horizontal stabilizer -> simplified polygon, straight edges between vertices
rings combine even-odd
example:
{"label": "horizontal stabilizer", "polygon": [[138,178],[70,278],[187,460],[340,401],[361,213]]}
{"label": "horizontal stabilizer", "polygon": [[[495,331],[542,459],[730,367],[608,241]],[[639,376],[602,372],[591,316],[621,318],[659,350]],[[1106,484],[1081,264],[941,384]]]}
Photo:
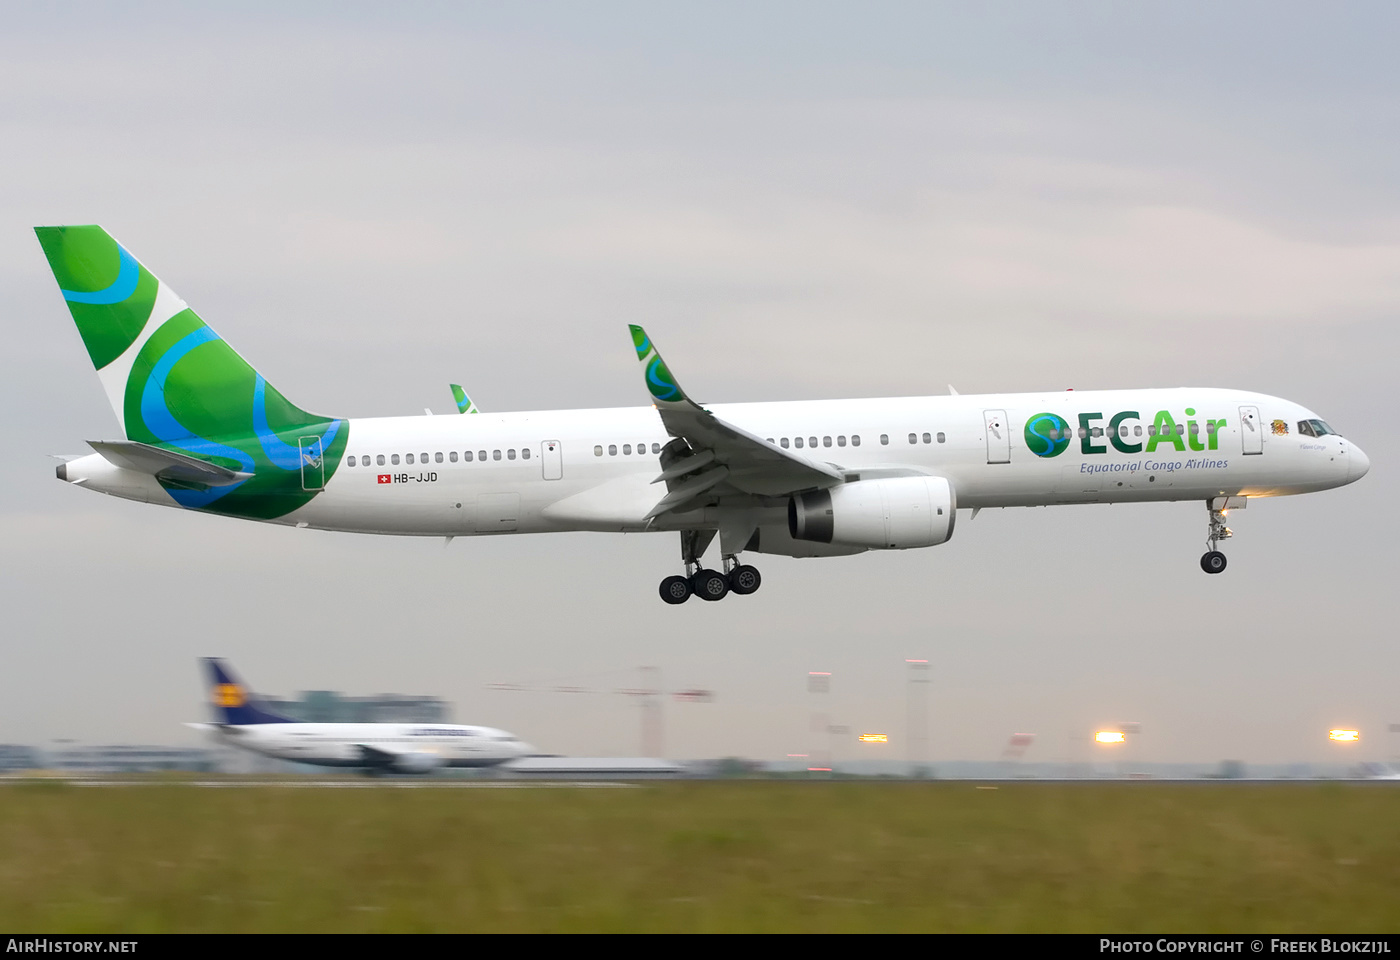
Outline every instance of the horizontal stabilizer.
{"label": "horizontal stabilizer", "polygon": [[231,470],[178,452],[135,441],[88,441],[90,446],[105,459],[117,467],[150,475],[162,480],[201,484],[207,486],[226,486],[249,480],[254,474]]}

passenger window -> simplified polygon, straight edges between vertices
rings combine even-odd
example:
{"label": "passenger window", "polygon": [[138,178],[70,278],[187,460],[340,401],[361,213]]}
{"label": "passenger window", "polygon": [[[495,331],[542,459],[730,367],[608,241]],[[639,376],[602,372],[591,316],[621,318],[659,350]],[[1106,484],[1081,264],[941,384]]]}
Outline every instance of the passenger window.
{"label": "passenger window", "polygon": [[789,446],[789,439],[785,437],[780,439],[779,443],[782,448],[787,449]]}
{"label": "passenger window", "polygon": [[1193,435],[1199,434],[1199,427],[1197,423],[1191,422],[1189,425],[1189,432]]}
{"label": "passenger window", "polygon": [[629,455],[632,453],[632,449],[631,444],[624,444],[622,448],[623,455]]}
{"label": "passenger window", "polygon": [[353,456],[348,457],[346,462],[348,467],[354,467],[356,464],[356,458]]}
{"label": "passenger window", "polygon": [[392,454],[390,460],[391,458],[391,464],[396,465],[400,464],[400,455],[396,454]]}
{"label": "passenger window", "polygon": [[908,436],[908,441],[911,445],[917,443],[917,435],[914,433],[910,433]]}
{"label": "passenger window", "polygon": [[659,454],[661,447],[659,443],[653,442],[651,446],[651,452],[654,454]]}
{"label": "passenger window", "polygon": [[882,434],[880,437],[880,443],[883,445],[888,445],[889,440],[887,434]]}
{"label": "passenger window", "polygon": [[455,450],[449,452],[448,456],[450,462],[454,463],[458,462],[458,454]]}
{"label": "passenger window", "polygon": [[853,435],[851,438],[851,445],[856,447],[860,446],[860,435]]}
{"label": "passenger window", "polygon": [[1098,438],[1103,436],[1103,428],[1099,427],[1093,427],[1090,432],[1092,437]]}
{"label": "passenger window", "polygon": [[[420,455],[419,463],[426,464],[429,462],[429,454],[423,451]],[[439,461],[441,459],[439,456]]]}
{"label": "passenger window", "polygon": [[464,462],[472,462],[474,457],[473,451],[467,449],[463,455]]}
{"label": "passenger window", "polygon": [[636,451],[638,455],[644,455],[647,450],[646,443],[640,443],[636,445]]}
{"label": "passenger window", "polygon": [[405,454],[405,460],[406,464],[412,464],[415,462],[413,453]]}
{"label": "passenger window", "polygon": [[381,454],[376,456],[376,460],[377,464],[381,466],[385,464],[385,456]]}
{"label": "passenger window", "polygon": [[594,452],[595,450],[595,456],[600,457],[603,455],[603,449],[602,445],[595,445]]}
{"label": "passenger window", "polygon": [[942,432],[938,432],[936,435],[936,439],[938,443],[943,444],[946,440],[946,435]]}
{"label": "passenger window", "polygon": [[846,437],[843,435],[838,435],[836,439],[838,447],[846,447]]}
{"label": "passenger window", "polygon": [[1077,434],[1080,439],[1085,439],[1088,435],[1087,428],[1082,426],[1078,428]]}
{"label": "passenger window", "polygon": [[502,453],[500,449],[496,449],[492,451],[492,460],[498,461],[502,459]]}
{"label": "passenger window", "polygon": [[1134,425],[1133,432],[1135,437],[1141,437],[1143,433],[1143,429],[1141,424]]}
{"label": "passenger window", "polygon": [[516,459],[517,452],[515,448],[511,448],[506,451],[507,459],[512,461]]}
{"label": "passenger window", "polygon": [[608,447],[608,454],[611,456],[616,456],[618,451],[616,444],[610,444]]}
{"label": "passenger window", "polygon": [[1156,436],[1156,424],[1152,425],[1149,425],[1147,429],[1149,436]]}
{"label": "passenger window", "polygon": [[434,457],[434,462],[438,463],[442,463],[444,460],[443,454],[440,452],[435,452]]}
{"label": "passenger window", "polygon": [[809,447],[813,448],[817,448],[817,438],[814,436],[808,438]]}
{"label": "passenger window", "polygon": [[922,442],[925,444],[929,444],[931,441],[931,435],[926,432],[922,434]]}
{"label": "passenger window", "polygon": [[521,448],[521,458],[525,460],[530,459],[531,453],[530,448]]}
{"label": "passenger window", "polygon": [[1185,428],[1183,424],[1176,424],[1176,435],[1180,436],[1184,435]]}
{"label": "passenger window", "polygon": [[1216,431],[1216,422],[1207,420],[1206,430],[1208,434],[1214,434]]}
{"label": "passenger window", "polygon": [[828,448],[832,446],[832,438],[829,436],[825,436],[822,438],[823,446]]}

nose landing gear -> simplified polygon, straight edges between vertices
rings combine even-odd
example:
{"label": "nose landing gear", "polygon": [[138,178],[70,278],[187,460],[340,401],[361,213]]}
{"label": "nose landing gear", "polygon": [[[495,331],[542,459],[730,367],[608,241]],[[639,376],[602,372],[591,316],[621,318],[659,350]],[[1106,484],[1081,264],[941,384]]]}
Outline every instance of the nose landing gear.
{"label": "nose landing gear", "polygon": [[1226,525],[1225,521],[1228,510],[1232,508],[1243,509],[1247,501],[1242,497],[1219,497],[1206,501],[1209,515],[1207,541],[1209,549],[1201,558],[1200,565],[1203,571],[1208,574],[1219,574],[1226,569],[1227,559],[1223,553],[1216,549],[1218,542],[1231,538],[1234,534]]}

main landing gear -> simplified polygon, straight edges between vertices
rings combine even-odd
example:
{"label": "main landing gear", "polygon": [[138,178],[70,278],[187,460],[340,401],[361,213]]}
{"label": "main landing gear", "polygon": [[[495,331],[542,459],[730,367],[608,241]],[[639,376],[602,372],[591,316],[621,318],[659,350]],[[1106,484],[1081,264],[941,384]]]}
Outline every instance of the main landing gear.
{"label": "main landing gear", "polygon": [[661,582],[659,592],[662,599],[669,604],[683,604],[692,594],[706,601],[717,601],[732,593],[739,595],[748,595],[757,591],[761,585],[761,575],[755,567],[739,563],[734,555],[723,556],[723,571],[702,568],[699,558],[714,536],[714,531],[683,531],[681,535],[683,560],[687,575],[667,577]]}
{"label": "main landing gear", "polygon": [[1208,574],[1219,574],[1226,569],[1227,559],[1223,553],[1216,549],[1217,542],[1233,537],[1233,533],[1225,524],[1228,503],[1230,498],[1219,498],[1207,501],[1209,516],[1208,536],[1207,541],[1209,549],[1201,558],[1200,565],[1203,571]]}

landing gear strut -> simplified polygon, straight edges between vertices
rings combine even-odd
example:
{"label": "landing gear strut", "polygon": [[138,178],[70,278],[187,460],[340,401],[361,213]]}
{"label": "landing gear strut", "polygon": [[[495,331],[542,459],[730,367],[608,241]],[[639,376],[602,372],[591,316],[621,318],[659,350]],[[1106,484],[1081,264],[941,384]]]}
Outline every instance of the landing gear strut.
{"label": "landing gear strut", "polygon": [[1216,549],[1217,542],[1233,537],[1233,533],[1226,525],[1225,520],[1227,511],[1226,505],[1229,501],[1225,498],[1207,501],[1209,516],[1208,536],[1207,541],[1209,549],[1201,558],[1200,563],[1202,570],[1209,574],[1218,574],[1226,570],[1227,560],[1224,554]]}
{"label": "landing gear strut", "polygon": [[723,571],[703,568],[699,559],[714,538],[715,530],[703,531],[681,531],[681,544],[685,575],[667,577],[660,584],[659,593],[664,602],[671,604],[684,603],[692,594],[706,601],[719,601],[729,594],[748,595],[756,592],[761,584],[761,576],[755,567],[739,563],[735,555],[724,555],[722,559]]}

